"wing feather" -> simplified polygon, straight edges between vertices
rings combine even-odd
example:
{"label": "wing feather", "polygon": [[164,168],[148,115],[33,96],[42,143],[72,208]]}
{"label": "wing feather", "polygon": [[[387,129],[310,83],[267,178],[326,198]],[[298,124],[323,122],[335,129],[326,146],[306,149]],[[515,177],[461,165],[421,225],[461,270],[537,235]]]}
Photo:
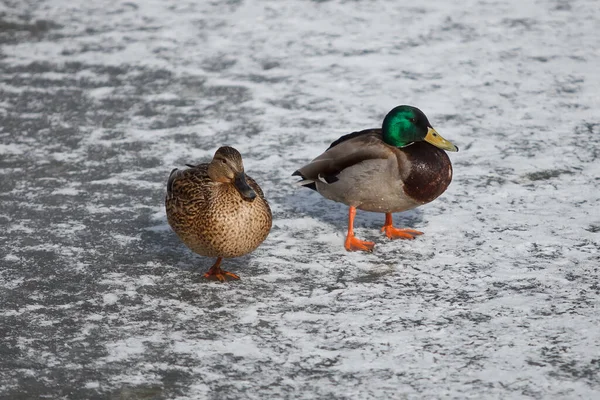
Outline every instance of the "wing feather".
{"label": "wing feather", "polygon": [[386,159],[395,153],[389,146],[383,142],[380,129],[371,129],[352,133],[344,136],[332,143],[330,147],[322,154],[305,166],[296,171],[293,175],[300,175],[307,184],[318,180],[325,183],[332,183],[337,181],[337,176],[345,169],[361,163],[367,160],[378,159]]}
{"label": "wing feather", "polygon": [[201,164],[192,168],[182,170],[176,169],[172,170],[167,183],[167,202],[174,200],[185,203],[190,202],[204,201],[205,197],[203,188],[211,182],[207,172],[208,164]]}

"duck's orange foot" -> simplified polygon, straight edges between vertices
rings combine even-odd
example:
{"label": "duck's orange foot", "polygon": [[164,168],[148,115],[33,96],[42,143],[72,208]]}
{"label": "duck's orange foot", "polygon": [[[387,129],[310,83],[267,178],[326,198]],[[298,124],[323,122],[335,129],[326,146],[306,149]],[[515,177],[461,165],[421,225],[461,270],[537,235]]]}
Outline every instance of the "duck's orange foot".
{"label": "duck's orange foot", "polygon": [[413,229],[404,228],[406,229],[395,228],[390,225],[386,225],[381,228],[381,232],[385,232],[386,236],[390,239],[397,239],[397,238],[413,240],[415,237],[423,234],[424,233]]}
{"label": "duck's orange foot", "polygon": [[226,271],[222,270],[219,266],[212,266],[204,275],[205,278],[210,279],[215,279],[221,281],[219,282],[224,282],[228,279],[226,278],[228,277],[232,279],[239,280],[240,278],[239,276],[233,273]]}
{"label": "duck's orange foot", "polygon": [[375,245],[375,242],[363,241],[358,239],[354,236],[347,236],[345,243],[345,249],[348,251],[363,251],[372,252]]}

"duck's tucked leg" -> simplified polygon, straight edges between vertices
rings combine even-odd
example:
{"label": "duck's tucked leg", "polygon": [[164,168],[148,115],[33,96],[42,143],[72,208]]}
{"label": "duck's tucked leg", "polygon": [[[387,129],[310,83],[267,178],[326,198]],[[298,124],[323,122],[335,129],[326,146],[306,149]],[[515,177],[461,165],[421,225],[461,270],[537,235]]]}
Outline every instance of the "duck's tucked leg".
{"label": "duck's tucked leg", "polygon": [[372,251],[375,244],[372,242],[359,240],[354,236],[353,227],[354,220],[356,213],[356,208],[351,206],[349,210],[349,216],[348,231],[345,243],[345,247],[347,251]]}
{"label": "duck's tucked leg", "polygon": [[240,279],[238,275],[221,269],[220,265],[222,261],[222,257],[219,257],[215,263],[204,275],[205,278],[211,278],[213,277],[222,282],[226,281],[226,276],[234,279]]}
{"label": "duck's tucked leg", "polygon": [[386,217],[385,224],[381,229],[382,232],[385,232],[386,236],[390,239],[394,239],[399,238],[413,240],[416,236],[424,234],[422,232],[407,228],[405,229],[393,228],[393,219],[391,213],[386,213]]}

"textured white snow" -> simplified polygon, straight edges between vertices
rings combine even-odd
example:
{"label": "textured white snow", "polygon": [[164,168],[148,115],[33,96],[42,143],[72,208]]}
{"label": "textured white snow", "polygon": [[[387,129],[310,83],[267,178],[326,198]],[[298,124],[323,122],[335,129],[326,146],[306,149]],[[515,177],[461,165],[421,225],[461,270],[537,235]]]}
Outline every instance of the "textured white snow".
{"label": "textured white snow", "polygon": [[[0,156],[0,240],[4,254],[0,259],[0,395],[9,398],[61,397],[80,398],[274,399],[503,398],[595,398],[600,396],[600,270],[600,113],[600,13],[596,0],[423,2],[393,1],[88,1],[47,0],[1,8]],[[347,253],[343,247],[348,209],[294,185],[293,171],[324,151],[333,140],[351,131],[379,126],[385,113],[400,103],[421,107],[437,130],[462,150],[451,155],[455,180],[441,198],[414,211],[395,216],[395,223],[426,232],[415,241],[389,241],[380,233],[383,215],[358,212],[356,236],[377,242],[374,254]],[[168,228],[162,205],[166,180],[171,168],[208,160],[220,145],[233,145],[243,154],[246,171],[261,184],[274,210],[273,231],[257,252],[224,264],[243,279],[225,284],[204,281],[200,275],[214,261],[191,254]]]}

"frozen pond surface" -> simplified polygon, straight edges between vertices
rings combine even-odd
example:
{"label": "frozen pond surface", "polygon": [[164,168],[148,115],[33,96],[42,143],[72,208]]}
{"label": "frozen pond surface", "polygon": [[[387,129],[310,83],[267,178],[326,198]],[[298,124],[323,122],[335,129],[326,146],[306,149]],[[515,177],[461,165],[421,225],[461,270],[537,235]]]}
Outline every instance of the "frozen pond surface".
{"label": "frozen pond surface", "polygon": [[[14,399],[298,399],[483,398],[590,399],[600,397],[600,33],[598,1],[467,1],[458,6],[444,0],[423,2],[395,1],[112,1],[9,1],[0,6],[0,340],[0,397]],[[294,185],[290,174],[344,133],[379,126],[386,112],[400,103],[421,107],[437,130],[462,149],[451,155],[455,179],[445,194],[429,205],[394,217],[397,224],[426,232],[415,241],[389,241],[379,231],[384,215],[358,212],[356,236],[377,242],[374,254],[347,253],[343,247],[348,209]],[[260,183],[272,205],[275,220],[271,235],[255,253],[223,264],[243,279],[225,284],[204,281],[194,268],[207,269],[214,261],[194,255],[181,244],[166,223],[163,206],[165,182],[172,167],[208,160],[221,144],[233,145],[243,153],[247,172]]]}

